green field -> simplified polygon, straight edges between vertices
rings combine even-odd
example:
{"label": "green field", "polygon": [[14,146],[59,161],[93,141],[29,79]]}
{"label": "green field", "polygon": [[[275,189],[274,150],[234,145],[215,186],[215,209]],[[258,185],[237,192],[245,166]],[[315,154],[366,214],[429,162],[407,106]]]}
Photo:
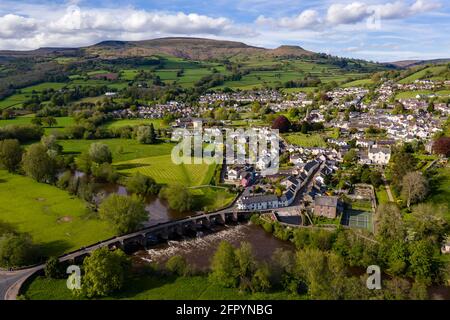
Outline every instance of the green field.
{"label": "green field", "polygon": [[198,210],[207,211],[217,210],[218,209],[223,208],[230,204],[234,200],[236,195],[223,188],[208,186],[210,187],[198,187],[190,189],[190,191],[194,198],[194,205]]}
{"label": "green field", "polygon": [[46,82],[19,90],[19,92],[0,101],[0,109],[4,109],[13,107],[22,108],[22,103],[31,98],[33,92],[42,92],[43,90],[50,89],[58,90],[63,88],[63,87],[67,86],[67,83],[56,83]]}
{"label": "green field", "polygon": [[133,126],[131,127],[142,125],[148,125],[153,124],[156,130],[157,129],[161,128],[165,128],[168,126],[164,124],[162,119],[125,119],[123,120],[118,120],[111,122],[107,124],[107,128],[115,128],[127,126]]}
{"label": "green field", "polygon": [[43,255],[60,255],[113,236],[110,226],[106,222],[98,220],[95,215],[87,210],[84,202],[78,198],[70,196],[67,192],[50,185],[42,184],[23,176],[10,174],[0,169],[0,221],[7,223],[19,232],[25,232],[31,235],[34,242],[41,247]]}
{"label": "green field", "polygon": [[99,142],[106,144],[110,147],[113,155],[113,162],[121,162],[135,159],[166,155],[170,155],[172,149],[175,144],[169,143],[164,143],[152,145],[144,145],[132,139],[105,139],[101,140],[59,140],[58,142],[63,148],[64,153],[69,154],[80,154],[81,152],[89,150],[91,144]]}
{"label": "green field", "polygon": [[437,76],[436,75],[446,70],[447,66],[434,66],[432,67],[428,67],[424,69],[414,73],[411,75],[399,81],[399,83],[405,84],[409,83],[413,83],[415,80],[419,80],[424,78],[429,71],[433,76],[430,78],[433,80],[446,80],[443,78],[441,78]]}
{"label": "green field", "polygon": [[[216,285],[209,282],[207,276],[196,276],[184,277],[162,276],[153,275],[140,277],[136,276],[129,280],[121,292],[103,299],[121,299],[144,300],[277,300],[300,299],[306,299],[305,296],[290,295],[285,292],[255,293],[255,294],[241,292],[237,289],[225,288]],[[24,288],[24,298],[32,300],[73,300],[78,298],[66,287],[66,280],[55,280],[42,277],[38,277]]]}
{"label": "green field", "polygon": [[370,79],[359,79],[361,80],[357,80],[346,83],[341,86],[345,88],[348,87],[359,87],[367,85],[373,84],[373,81]]}
{"label": "green field", "polygon": [[[47,134],[54,132],[62,131],[66,128],[74,124],[74,119],[71,117],[57,117],[59,118],[55,118],[57,122],[56,126],[50,127],[44,127],[46,135]],[[20,125],[31,124],[31,119],[35,116],[33,115],[26,115],[28,116],[23,116],[17,117],[13,119],[4,120],[0,120],[0,127],[6,126],[9,125]]]}
{"label": "green field", "polygon": [[413,91],[406,91],[398,92],[396,95],[396,99],[403,99],[416,98],[417,95],[429,95],[433,94],[439,96],[450,96],[450,90],[442,90],[434,92],[430,90],[417,90]]}
{"label": "green field", "polygon": [[215,165],[199,164],[185,164],[177,165],[172,162],[171,155],[154,156],[145,158],[140,158],[122,162],[115,163],[117,169],[124,174],[134,174],[136,171],[155,179],[157,183],[166,184],[181,184],[187,186],[193,186],[208,185],[210,182],[214,173]]}
{"label": "green field", "polygon": [[447,205],[447,209],[448,207],[446,218],[450,223],[450,166],[444,167],[446,168],[439,169],[437,177],[430,182],[430,184],[433,188],[432,193],[428,201],[434,204],[442,204]]}
{"label": "green field", "polygon": [[384,186],[382,186],[378,189],[376,189],[376,195],[378,203],[379,204],[387,203],[389,202],[389,198],[386,190]]}
{"label": "green field", "polygon": [[144,145],[139,143],[135,140],[123,139],[105,139],[103,140],[60,140],[59,143],[63,148],[64,153],[69,154],[78,154],[89,149],[91,144],[97,142],[103,143],[109,146],[113,154],[113,163],[120,172],[128,175],[137,172],[153,177],[158,183],[165,184],[172,184],[179,183],[188,186],[208,185],[210,182],[214,173],[215,165],[199,164],[189,164],[175,165],[172,161],[171,156],[172,148],[176,145],[172,143],[164,143],[152,145]]}
{"label": "green field", "polygon": [[298,146],[307,147],[323,147],[327,146],[323,138],[320,134],[307,134],[297,133],[293,133],[291,134],[285,134],[284,133],[283,138],[287,140],[287,142]]}

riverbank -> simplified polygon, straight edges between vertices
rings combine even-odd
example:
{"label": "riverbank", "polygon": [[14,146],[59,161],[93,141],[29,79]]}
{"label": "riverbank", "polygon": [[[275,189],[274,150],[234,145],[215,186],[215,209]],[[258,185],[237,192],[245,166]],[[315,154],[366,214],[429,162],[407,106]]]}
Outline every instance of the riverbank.
{"label": "riverbank", "polygon": [[[147,275],[135,276],[128,282],[121,292],[112,295],[101,299],[104,300],[114,299],[123,300],[295,300],[304,300],[307,296],[296,295],[292,295],[282,291],[276,291],[265,293],[253,293],[243,292],[238,289],[232,288],[224,288],[212,283],[205,275],[181,277],[173,276]],[[25,288],[23,298],[31,300],[78,300],[82,298],[76,296],[66,287],[66,280],[62,280],[48,279],[44,277],[38,277]]]}

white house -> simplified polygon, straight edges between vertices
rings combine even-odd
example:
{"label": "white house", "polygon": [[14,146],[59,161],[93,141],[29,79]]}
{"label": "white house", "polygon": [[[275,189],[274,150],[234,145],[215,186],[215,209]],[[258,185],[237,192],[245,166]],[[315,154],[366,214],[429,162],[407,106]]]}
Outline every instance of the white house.
{"label": "white house", "polygon": [[389,148],[370,148],[368,152],[368,157],[371,162],[375,164],[382,165],[387,165],[389,162],[391,156],[391,152]]}

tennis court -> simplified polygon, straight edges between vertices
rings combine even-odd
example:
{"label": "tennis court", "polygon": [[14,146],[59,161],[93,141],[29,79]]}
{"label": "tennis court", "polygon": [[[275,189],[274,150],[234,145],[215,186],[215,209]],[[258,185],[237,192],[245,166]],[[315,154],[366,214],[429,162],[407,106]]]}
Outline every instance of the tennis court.
{"label": "tennis court", "polygon": [[372,214],[371,212],[352,210],[346,210],[343,215],[341,222],[344,225],[354,228],[359,228],[366,229],[370,231],[372,231]]}

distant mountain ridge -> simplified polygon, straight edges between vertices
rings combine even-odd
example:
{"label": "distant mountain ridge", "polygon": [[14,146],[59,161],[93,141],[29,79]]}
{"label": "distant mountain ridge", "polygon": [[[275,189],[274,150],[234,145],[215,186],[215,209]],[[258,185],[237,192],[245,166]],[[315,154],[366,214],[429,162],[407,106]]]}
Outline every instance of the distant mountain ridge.
{"label": "distant mountain ridge", "polygon": [[450,58],[446,58],[448,59],[442,59],[422,60],[405,60],[393,62],[386,63],[386,64],[390,64],[401,68],[407,68],[428,64],[439,64],[448,63],[450,62]]}
{"label": "distant mountain ridge", "polygon": [[275,49],[269,49],[248,45],[241,42],[221,40],[215,40],[199,38],[175,37],[138,41],[116,41],[114,40],[104,41],[94,45],[80,48],[44,48],[28,51],[20,51],[0,50],[0,57],[15,57],[42,56],[50,54],[61,55],[88,55],[99,56],[100,58],[135,57],[157,55],[163,54],[187,59],[196,60],[224,59],[239,55],[246,56],[256,55],[265,56],[293,56],[297,57],[314,55],[315,53],[304,49],[298,46],[281,46]]}
{"label": "distant mountain ridge", "polygon": [[295,56],[309,56],[315,54],[297,46],[282,46],[276,49],[268,49],[259,47],[251,46],[241,42],[220,40],[216,40],[197,38],[173,37],[171,38],[162,38],[150,40],[138,41],[107,41],[85,48],[86,52],[90,54],[96,54],[102,57],[121,56],[145,56],[157,54],[165,54],[181,58],[196,60],[225,59],[240,55]]}

